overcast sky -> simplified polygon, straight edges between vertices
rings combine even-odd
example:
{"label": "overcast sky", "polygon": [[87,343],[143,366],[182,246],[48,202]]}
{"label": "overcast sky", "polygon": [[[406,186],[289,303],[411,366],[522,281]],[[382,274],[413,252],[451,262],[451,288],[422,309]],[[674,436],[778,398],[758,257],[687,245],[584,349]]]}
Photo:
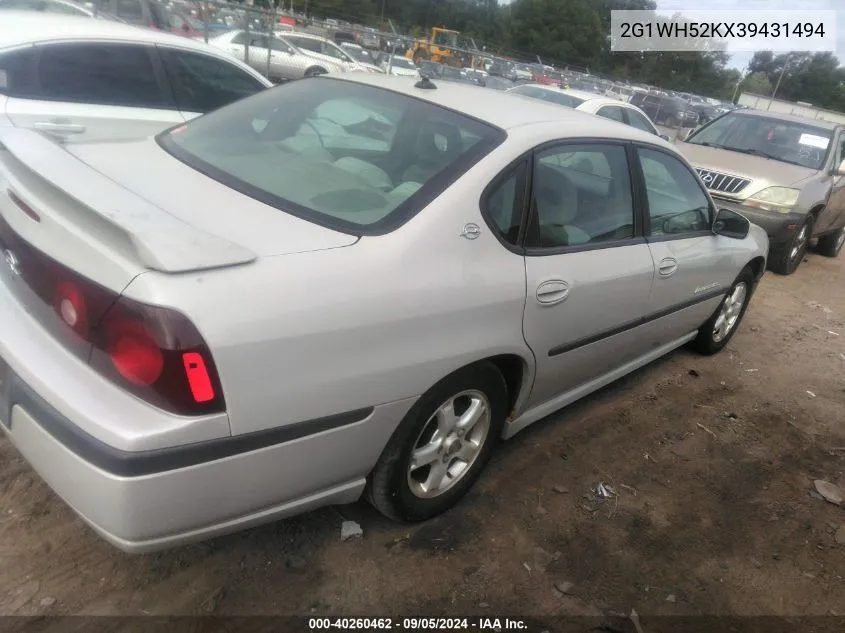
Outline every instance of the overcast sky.
{"label": "overcast sky", "polygon": [[[689,10],[728,10],[732,9],[753,10],[761,10],[761,21],[765,20],[766,10],[837,10],[837,50],[836,54],[842,64],[845,60],[845,2],[841,0],[743,0],[739,2],[734,0],[656,0],[659,13]],[[732,54],[730,66],[743,70],[754,54],[749,52]]]}

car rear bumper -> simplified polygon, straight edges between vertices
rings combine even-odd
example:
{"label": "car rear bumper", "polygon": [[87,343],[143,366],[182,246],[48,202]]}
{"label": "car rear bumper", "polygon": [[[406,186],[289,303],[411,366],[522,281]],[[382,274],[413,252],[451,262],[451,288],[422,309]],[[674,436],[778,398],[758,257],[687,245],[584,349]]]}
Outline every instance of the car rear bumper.
{"label": "car rear bumper", "polygon": [[[35,393],[11,371],[5,382],[8,404],[1,427],[17,449],[53,490],[101,536],[125,552],[140,553],[155,551],[227,533],[331,504],[351,503],[358,499],[365,485],[365,479],[398,421],[412,404],[413,399],[355,412],[340,420],[341,426],[320,430],[299,438],[180,467],[178,457],[197,449],[196,445],[136,453],[119,452],[83,433]],[[220,447],[239,440],[235,437],[212,441]]]}
{"label": "car rear bumper", "polygon": [[197,419],[172,416],[143,403],[102,378],[64,348],[37,323],[0,284],[0,428],[51,488],[103,537],[124,551],[138,553],[158,550],[230,532],[325,505],[351,502],[359,497],[368,474],[398,424],[416,399],[411,398],[360,410],[232,436],[225,415]]}
{"label": "car rear bumper", "polygon": [[763,228],[769,237],[770,247],[778,246],[791,240],[795,230],[803,221],[805,216],[800,213],[793,213],[783,214],[763,211],[734,202],[718,198],[714,198],[718,208],[726,208],[741,214],[751,222]]}

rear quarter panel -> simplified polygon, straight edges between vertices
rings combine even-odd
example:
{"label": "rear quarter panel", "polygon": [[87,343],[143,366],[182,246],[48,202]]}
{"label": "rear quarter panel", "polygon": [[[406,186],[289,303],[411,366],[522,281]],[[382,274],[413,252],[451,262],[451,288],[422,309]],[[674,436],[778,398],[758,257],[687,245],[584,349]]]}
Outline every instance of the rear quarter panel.
{"label": "rear quarter panel", "polygon": [[[524,383],[530,385],[534,360],[521,334],[525,294],[524,258],[505,249],[488,229],[481,216],[478,201],[484,187],[516,154],[500,153],[486,157],[438,199],[400,229],[386,236],[366,237],[347,247],[266,258],[247,266],[175,277],[147,272],[131,284],[125,293],[135,299],[178,308],[193,320],[209,344],[220,372],[233,434],[245,433],[417,396],[458,368],[496,354],[516,354],[525,362]],[[467,221],[481,226],[481,235],[472,241],[459,236]]]}

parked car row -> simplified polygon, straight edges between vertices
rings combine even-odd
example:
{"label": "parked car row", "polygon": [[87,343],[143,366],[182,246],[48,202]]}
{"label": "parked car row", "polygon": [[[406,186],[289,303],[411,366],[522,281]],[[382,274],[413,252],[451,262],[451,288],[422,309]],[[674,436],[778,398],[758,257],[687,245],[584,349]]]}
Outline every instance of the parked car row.
{"label": "parked car row", "polygon": [[232,30],[209,41],[210,45],[227,52],[277,82],[315,75],[349,72],[381,72],[377,69],[361,63],[339,46],[321,37],[300,33],[267,33],[239,30]]}

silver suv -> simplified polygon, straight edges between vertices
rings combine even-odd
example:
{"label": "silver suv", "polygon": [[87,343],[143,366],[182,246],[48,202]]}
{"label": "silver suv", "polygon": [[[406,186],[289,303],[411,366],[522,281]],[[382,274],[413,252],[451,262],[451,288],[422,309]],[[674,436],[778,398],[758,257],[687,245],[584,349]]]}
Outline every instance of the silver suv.
{"label": "silver suv", "polygon": [[811,240],[817,238],[816,250],[824,256],[837,257],[845,241],[845,126],[834,122],[810,119],[784,114],[744,109],[730,112],[699,128],[683,142],[678,142],[678,147],[695,167],[714,199],[719,205],[739,212],[766,230],[770,240],[769,268],[776,273],[787,275],[793,273],[803,259]]}

